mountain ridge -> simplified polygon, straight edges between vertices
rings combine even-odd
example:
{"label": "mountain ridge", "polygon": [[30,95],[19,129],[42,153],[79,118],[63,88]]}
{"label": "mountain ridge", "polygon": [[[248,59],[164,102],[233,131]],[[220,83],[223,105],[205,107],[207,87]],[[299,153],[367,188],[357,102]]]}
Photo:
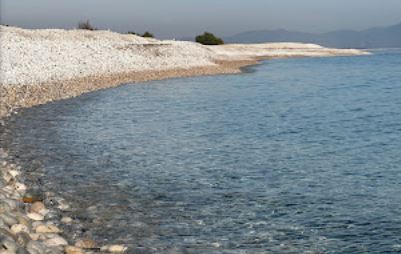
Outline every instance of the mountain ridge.
{"label": "mountain ridge", "polygon": [[250,43],[273,42],[279,42],[286,41],[308,43],[313,43],[328,47],[347,48],[401,48],[401,23],[385,27],[377,27],[359,31],[353,30],[340,30],[324,33],[314,33],[291,31],[285,29],[265,30],[256,30],[243,32],[232,36],[228,36],[223,38],[226,43]]}

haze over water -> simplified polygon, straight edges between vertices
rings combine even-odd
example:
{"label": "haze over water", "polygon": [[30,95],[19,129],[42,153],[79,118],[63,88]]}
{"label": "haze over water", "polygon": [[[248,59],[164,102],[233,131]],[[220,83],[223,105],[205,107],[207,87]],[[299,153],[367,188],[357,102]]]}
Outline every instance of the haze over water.
{"label": "haze over water", "polygon": [[73,210],[69,215],[80,220],[82,235],[89,235],[100,241],[110,241],[130,244],[133,253],[298,253],[395,253],[401,250],[401,139],[401,71],[401,51],[377,51],[371,56],[273,60],[252,68],[250,72],[239,75],[175,79],[124,86],[24,110],[12,119],[7,146],[25,162],[36,160],[28,165],[27,181],[45,183],[44,189],[54,192],[72,202]]}

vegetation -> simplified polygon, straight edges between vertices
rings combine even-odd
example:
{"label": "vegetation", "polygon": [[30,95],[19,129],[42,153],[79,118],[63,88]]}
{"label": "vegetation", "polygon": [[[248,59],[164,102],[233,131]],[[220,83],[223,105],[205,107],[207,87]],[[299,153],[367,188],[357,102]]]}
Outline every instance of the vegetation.
{"label": "vegetation", "polygon": [[152,33],[148,32],[146,32],[142,35],[132,31],[128,31],[130,32],[127,32],[127,34],[135,35],[147,38],[154,38],[154,35]]}
{"label": "vegetation", "polygon": [[146,31],[142,36],[142,37],[149,38],[154,38],[154,35],[151,33]]}
{"label": "vegetation", "polygon": [[214,34],[207,32],[206,32],[202,35],[200,35],[196,36],[196,42],[200,43],[204,45],[219,45],[224,44],[224,41],[220,38],[216,37]]}
{"label": "vegetation", "polygon": [[92,31],[97,30],[96,28],[91,25],[89,20],[83,22],[79,22],[78,25],[78,29],[88,30]]}

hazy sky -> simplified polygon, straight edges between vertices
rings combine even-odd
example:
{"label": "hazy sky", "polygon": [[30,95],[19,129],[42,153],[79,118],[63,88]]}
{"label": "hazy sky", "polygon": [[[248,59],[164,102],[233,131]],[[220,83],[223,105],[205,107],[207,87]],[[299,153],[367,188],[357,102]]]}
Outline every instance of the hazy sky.
{"label": "hazy sky", "polygon": [[100,28],[116,30],[123,32],[130,30],[140,32],[148,30],[160,37],[178,38],[193,35],[207,30],[222,35],[229,35],[244,31],[264,29],[277,29],[281,28],[311,32],[323,32],[340,29],[363,29],[372,27],[389,25],[401,22],[401,0],[0,0],[0,17],[2,23],[32,28],[39,27],[55,27],[68,28],[75,27],[80,20],[90,19],[92,24]]}

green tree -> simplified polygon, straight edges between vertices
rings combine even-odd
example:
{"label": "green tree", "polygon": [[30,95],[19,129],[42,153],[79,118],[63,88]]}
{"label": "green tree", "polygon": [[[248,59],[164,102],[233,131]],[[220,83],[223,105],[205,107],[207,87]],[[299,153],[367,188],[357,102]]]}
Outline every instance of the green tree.
{"label": "green tree", "polygon": [[142,37],[153,38],[154,38],[154,35],[153,34],[149,32],[145,32],[142,36]]}
{"label": "green tree", "polygon": [[83,22],[79,22],[78,25],[78,29],[88,30],[92,31],[97,30],[96,28],[91,25],[89,20]]}
{"label": "green tree", "polygon": [[219,45],[224,44],[224,41],[220,38],[217,37],[213,34],[208,32],[204,32],[204,34],[196,36],[196,42],[200,43],[204,45]]}

